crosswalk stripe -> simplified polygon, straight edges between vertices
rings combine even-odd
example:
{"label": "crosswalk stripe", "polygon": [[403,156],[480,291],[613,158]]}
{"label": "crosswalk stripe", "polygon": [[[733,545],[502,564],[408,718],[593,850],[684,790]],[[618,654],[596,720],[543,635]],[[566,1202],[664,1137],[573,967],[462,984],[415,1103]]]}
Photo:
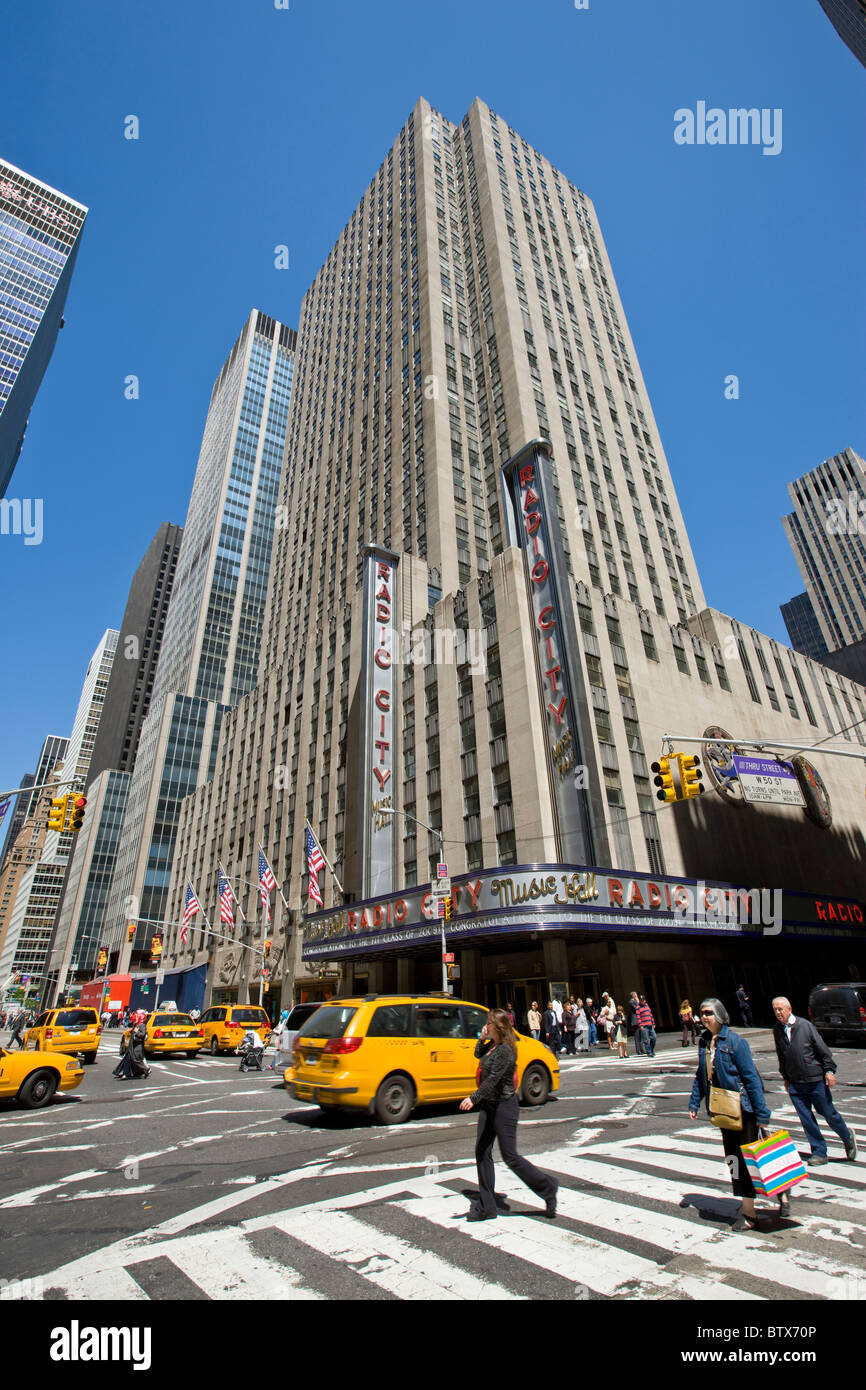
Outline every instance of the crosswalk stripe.
{"label": "crosswalk stripe", "polygon": [[212,1232],[180,1238],[150,1247],[145,1254],[149,1257],[160,1255],[170,1259],[213,1300],[236,1299],[250,1301],[271,1298],[301,1300],[319,1300],[321,1295],[304,1287],[296,1271],[253,1253],[242,1231]]}
{"label": "crosswalk stripe", "polygon": [[[853,1164],[845,1164],[844,1170],[839,1162],[807,1169],[807,1181],[799,1195],[806,1196],[833,1194],[833,1200],[849,1205],[859,1210],[866,1210],[866,1196],[861,1195],[858,1187],[848,1188],[846,1182],[862,1183],[864,1176],[855,1171]],[[636,1141],[638,1146],[665,1151],[670,1155],[689,1152],[696,1156],[706,1156],[709,1160],[717,1153],[722,1161],[720,1144],[709,1142],[705,1144],[694,1139],[684,1144],[680,1141],[675,1148],[662,1136],[646,1136]],[[629,1148],[635,1147],[633,1141],[626,1141]]]}
{"label": "crosswalk stripe", "polygon": [[388,1235],[344,1212],[335,1210],[317,1212],[314,1219],[309,1210],[299,1209],[274,1217],[272,1224],[303,1243],[351,1267],[354,1271],[378,1286],[404,1299],[473,1300],[509,1300],[515,1297],[508,1289],[479,1278],[422,1248],[418,1248],[397,1237]]}
{"label": "crosswalk stripe", "polygon": [[640,1291],[640,1298],[652,1297],[654,1290],[658,1290],[671,1294],[683,1294],[694,1301],[767,1301],[762,1295],[743,1290],[723,1281],[717,1273],[713,1278],[703,1279],[695,1275],[662,1270],[651,1280],[642,1285]]}
{"label": "crosswalk stripe", "polygon": [[[610,1247],[539,1218],[521,1218],[511,1214],[506,1220],[463,1224],[459,1229],[474,1240],[498,1249],[504,1254],[557,1273],[580,1287],[588,1287],[598,1293],[611,1294],[624,1283],[647,1278],[657,1271],[658,1265],[654,1261],[617,1248],[613,1259]],[[465,1209],[465,1199],[455,1194],[449,1197],[412,1198],[396,1204],[406,1211],[452,1231],[454,1219]]]}
{"label": "crosswalk stripe", "polygon": [[70,1301],[100,1301],[104,1300],[133,1301],[149,1301],[148,1295],[124,1269],[112,1269],[86,1273],[59,1284],[46,1280],[46,1292],[50,1289],[58,1289],[64,1293]]}

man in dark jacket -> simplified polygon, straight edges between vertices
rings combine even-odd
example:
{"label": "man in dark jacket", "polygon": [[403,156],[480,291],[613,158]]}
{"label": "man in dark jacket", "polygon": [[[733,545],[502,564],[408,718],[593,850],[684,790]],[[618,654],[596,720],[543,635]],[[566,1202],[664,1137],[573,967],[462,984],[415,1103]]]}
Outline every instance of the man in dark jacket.
{"label": "man in dark jacket", "polygon": [[13,1042],[17,1042],[19,1050],[25,1047],[24,1037],[23,1036],[27,1028],[27,1015],[23,1010],[18,1013],[14,1020],[12,1033],[9,1043],[10,1049]]}
{"label": "man in dark jacket", "polygon": [[547,1008],[543,1016],[542,1027],[544,1042],[556,1056],[559,1052],[561,1044],[559,1023],[552,1001],[548,1001]]}
{"label": "man in dark jacket", "polygon": [[750,1007],[749,997],[746,992],[744,987],[741,983],[736,992],[736,996],[741,1018],[741,1024],[744,1028],[753,1026],[752,1014]]}
{"label": "man in dark jacket", "polygon": [[855,1137],[833,1104],[831,1090],[835,1083],[836,1065],[831,1052],[810,1021],[795,1017],[789,999],[779,996],[772,1001],[775,1016],[774,1035],[780,1071],[791,1100],[799,1116],[812,1151],[806,1163],[812,1166],[828,1163],[827,1144],[817,1122],[815,1111],[822,1116],[843,1142],[848,1160],[855,1161],[857,1153]]}

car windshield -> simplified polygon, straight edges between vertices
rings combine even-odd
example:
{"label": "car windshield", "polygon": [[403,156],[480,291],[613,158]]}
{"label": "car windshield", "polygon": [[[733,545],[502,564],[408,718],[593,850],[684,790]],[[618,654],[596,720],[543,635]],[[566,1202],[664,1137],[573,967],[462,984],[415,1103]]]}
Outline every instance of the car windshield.
{"label": "car windshield", "polygon": [[154,1017],[153,1022],[155,1026],[166,1026],[183,1025],[194,1026],[193,1021],[188,1014],[178,1013],[171,1014],[159,1014]]}
{"label": "car windshield", "polygon": [[358,1011],[355,1007],[338,1005],[322,1005],[307,1021],[300,1030],[298,1039],[330,1039],[344,1036],[348,1024]]}
{"label": "car windshield", "polygon": [[254,1008],[240,1008],[236,1007],[232,1009],[231,1018],[233,1022],[237,1022],[256,1025],[260,1026],[269,1022],[267,1016],[262,1009]]}
{"label": "car windshield", "polygon": [[57,1014],[54,1027],[66,1028],[96,1024],[96,1016],[93,1010],[65,1010]]}

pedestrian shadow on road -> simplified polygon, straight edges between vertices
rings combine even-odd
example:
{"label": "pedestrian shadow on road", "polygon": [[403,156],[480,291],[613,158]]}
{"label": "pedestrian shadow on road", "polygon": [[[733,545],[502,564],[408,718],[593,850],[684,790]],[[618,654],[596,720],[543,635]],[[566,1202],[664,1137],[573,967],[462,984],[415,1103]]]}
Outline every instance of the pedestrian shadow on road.
{"label": "pedestrian shadow on road", "polygon": [[730,1225],[738,1219],[741,1207],[740,1199],[729,1197],[715,1197],[702,1193],[685,1193],[679,1204],[680,1208],[695,1208],[697,1214],[700,1219],[718,1225]]}

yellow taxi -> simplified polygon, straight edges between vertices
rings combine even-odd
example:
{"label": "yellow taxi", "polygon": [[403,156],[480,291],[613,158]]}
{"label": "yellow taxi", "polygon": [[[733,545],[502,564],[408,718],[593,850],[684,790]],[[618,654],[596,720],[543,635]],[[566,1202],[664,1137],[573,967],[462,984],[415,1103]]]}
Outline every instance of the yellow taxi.
{"label": "yellow taxi", "polygon": [[[415,1106],[464,1098],[477,1088],[475,1046],[489,1013],[485,1007],[444,996],[416,995],[379,996],[328,1000],[304,1023],[294,1042],[291,1065],[284,1073],[284,1085],[293,1098],[331,1108],[368,1110],[384,1125],[407,1121]],[[557,1057],[539,1042],[518,1034],[517,1068],[520,1098],[528,1105],[541,1105],[560,1086]]]}
{"label": "yellow taxi", "polygon": [[95,1062],[102,1033],[102,1026],[96,1009],[74,1006],[49,1010],[38,1017],[26,1034],[25,1043],[26,1050],[47,1051],[61,1053],[82,1054],[86,1063],[91,1064]]}
{"label": "yellow taxi", "polygon": [[77,1058],[70,1058],[67,1054],[41,1049],[38,1056],[31,1051],[11,1051],[0,1047],[0,1100],[14,1100],[26,1109],[40,1108],[49,1104],[57,1090],[65,1091],[77,1088],[83,1079],[84,1070]]}
{"label": "yellow taxi", "polygon": [[[173,1011],[155,1011],[147,1016],[144,1055],[180,1053],[194,1058],[204,1045],[202,1030],[189,1014]],[[122,1056],[126,1051],[132,1029],[128,1027],[123,1035],[119,1050]]]}
{"label": "yellow taxi", "polygon": [[234,1051],[248,1029],[253,1028],[260,1034],[264,1043],[268,1042],[271,1030],[270,1017],[261,1006],[229,1004],[209,1007],[202,1015],[198,1023],[204,1034],[203,1046],[214,1055],[224,1051]]}

